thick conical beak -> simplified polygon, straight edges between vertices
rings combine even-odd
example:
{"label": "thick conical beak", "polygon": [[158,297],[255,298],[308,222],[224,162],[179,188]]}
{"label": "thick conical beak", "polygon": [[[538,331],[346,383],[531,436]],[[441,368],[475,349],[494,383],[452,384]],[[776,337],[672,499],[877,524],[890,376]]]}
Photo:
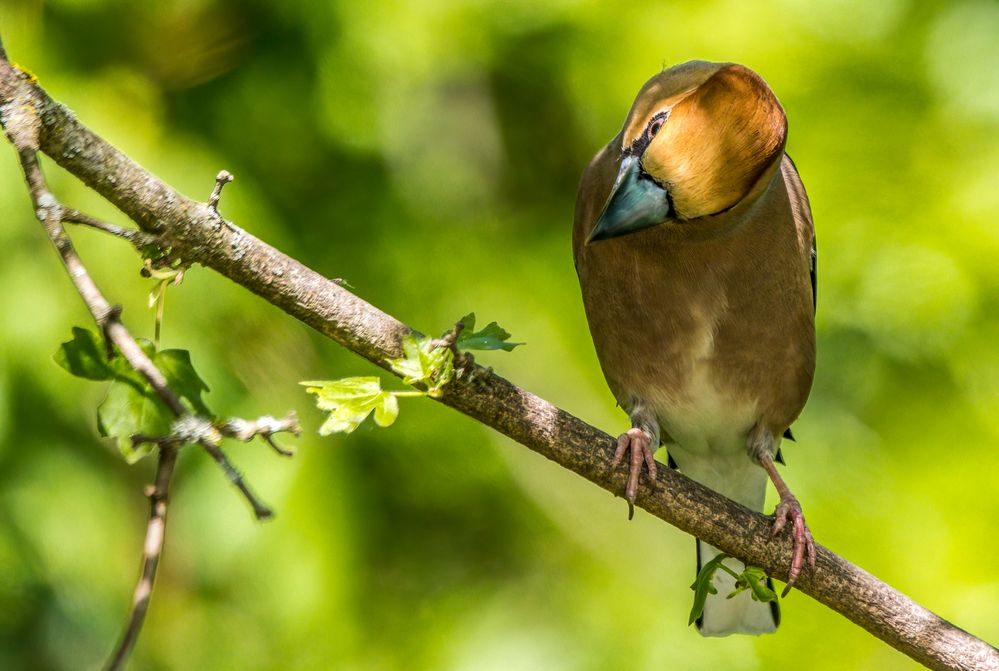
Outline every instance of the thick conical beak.
{"label": "thick conical beak", "polygon": [[667,191],[642,172],[639,157],[629,155],[622,160],[620,170],[609,198],[587,242],[611,238],[623,235],[663,223],[670,215],[671,209]]}

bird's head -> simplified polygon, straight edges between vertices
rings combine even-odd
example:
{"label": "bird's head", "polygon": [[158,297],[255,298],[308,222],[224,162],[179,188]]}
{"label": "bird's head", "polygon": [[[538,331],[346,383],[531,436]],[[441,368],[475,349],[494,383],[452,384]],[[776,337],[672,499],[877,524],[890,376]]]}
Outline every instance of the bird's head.
{"label": "bird's head", "polygon": [[669,68],[650,79],[641,89],[629,113],[621,134],[621,158],[618,176],[589,241],[615,237],[670,221],[681,223],[721,214],[740,204],[752,192],[768,169],[779,163],[785,143],[787,124],[783,109],[768,85],[756,73],[739,64],[693,61]]}

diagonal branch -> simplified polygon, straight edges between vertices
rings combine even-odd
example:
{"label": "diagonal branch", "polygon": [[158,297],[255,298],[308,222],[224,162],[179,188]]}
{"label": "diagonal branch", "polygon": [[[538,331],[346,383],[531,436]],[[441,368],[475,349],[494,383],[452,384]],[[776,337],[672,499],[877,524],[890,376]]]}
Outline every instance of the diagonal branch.
{"label": "diagonal branch", "polygon": [[[409,327],[272,247],[227,222],[210,206],[187,198],[145,170],[80,123],[67,109],[53,101],[36,83],[0,59],[0,113],[10,135],[19,118],[10,111],[28,107],[39,121],[40,149],[131,217],[144,231],[161,236],[186,262],[199,262],[238,283],[347,348],[382,367],[388,358],[400,356],[400,338],[413,332]],[[825,547],[817,546],[816,567],[799,577],[796,587],[931,669],[999,670],[999,650],[953,625]],[[474,366],[475,384],[458,380],[446,386],[440,401],[495,429],[613,493],[622,492],[626,475],[610,468],[615,442],[610,436],[488,370]],[[661,469],[653,487],[640,489],[636,504],[665,521],[778,578],[786,578],[792,547],[787,537],[769,541],[770,521],[669,469]]]}

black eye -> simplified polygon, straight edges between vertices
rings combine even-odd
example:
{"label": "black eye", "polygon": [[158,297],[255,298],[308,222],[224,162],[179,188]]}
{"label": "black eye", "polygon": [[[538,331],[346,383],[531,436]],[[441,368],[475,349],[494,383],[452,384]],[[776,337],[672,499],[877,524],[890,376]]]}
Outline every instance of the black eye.
{"label": "black eye", "polygon": [[656,136],[656,135],[661,129],[669,115],[668,111],[666,112],[662,112],[656,115],[650,122],[647,128],[647,133],[650,140]]}
{"label": "black eye", "polygon": [[624,149],[625,153],[636,156],[641,155],[646,149],[669,117],[669,109],[658,113],[649,121],[644,131],[639,137],[635,138],[630,147]]}

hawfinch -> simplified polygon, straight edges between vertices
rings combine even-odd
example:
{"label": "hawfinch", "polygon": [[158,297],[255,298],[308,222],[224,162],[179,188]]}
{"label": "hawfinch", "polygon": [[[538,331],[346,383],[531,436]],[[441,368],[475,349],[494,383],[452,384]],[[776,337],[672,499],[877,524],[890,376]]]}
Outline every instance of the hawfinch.
{"label": "hawfinch", "polygon": [[[640,90],[619,134],[593,158],[582,176],[575,208],[573,252],[589,327],[605,378],[619,405],[629,414],[632,428],[620,436],[614,466],[629,452],[630,469],[625,494],[632,512],[643,462],[655,483],[654,451],[664,443],[671,461],[683,474],[756,511],[762,511],[768,475],[779,492],[773,534],[789,525],[794,539],[788,586],[793,584],[806,560],[814,567],[814,545],[799,504],[776,470],[780,441],[804,406],[812,384],[815,362],[815,237],[808,199],[794,164],[784,152],[787,128],[785,112],[762,77],[742,65],[693,61],[672,67],[652,77]],[[718,593],[709,597],[697,626],[702,635],[757,634],[774,632],[780,619],[776,604],[753,601],[748,590],[728,600],[735,580],[719,569],[714,578]],[[698,540],[698,568],[720,552]],[[729,558],[724,563],[738,573],[745,567]]]}

